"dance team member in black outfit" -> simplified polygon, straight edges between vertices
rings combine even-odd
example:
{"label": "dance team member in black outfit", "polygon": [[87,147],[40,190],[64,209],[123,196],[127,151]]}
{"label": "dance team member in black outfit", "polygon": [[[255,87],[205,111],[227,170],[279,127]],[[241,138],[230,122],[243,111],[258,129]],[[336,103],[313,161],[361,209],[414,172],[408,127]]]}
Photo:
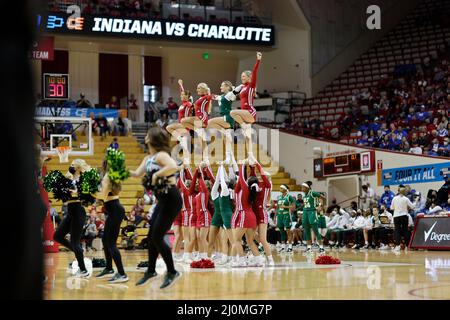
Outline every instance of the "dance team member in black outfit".
{"label": "dance team member in black outfit", "polygon": [[[86,220],[86,212],[84,207],[82,206],[77,184],[82,173],[90,170],[90,166],[82,159],[75,159],[69,168],[69,171],[65,177],[71,180],[71,198],[66,201],[68,212],[56,230],[54,236],[54,240],[61,244],[70,250],[74,252],[78,263],[79,269],[75,275],[77,277],[85,278],[90,276],[90,274],[86,268],[84,261],[83,250],[80,242],[84,225]],[[70,242],[64,237],[70,232]]]}
{"label": "dance team member in black outfit", "polygon": [[175,177],[178,167],[174,159],[170,157],[169,135],[159,127],[150,128],[144,142],[148,145],[150,155],[145,157],[141,164],[136,171],[131,171],[131,175],[135,177],[146,177],[151,183],[151,187],[157,199],[157,204],[151,218],[148,237],[149,241],[148,248],[149,259],[148,264],[148,268],[144,275],[136,284],[138,286],[146,284],[149,280],[157,276],[155,268],[158,255],[161,254],[167,268],[167,272],[160,288],[163,289],[169,287],[182,275],[175,269],[171,250],[169,246],[164,240],[164,236],[171,227],[174,220],[182,208],[182,198],[176,186],[177,182]]}
{"label": "dance team member in black outfit", "polygon": [[[123,152],[116,150],[112,148],[108,148],[106,156],[103,165],[103,169],[104,175],[102,181],[100,193],[95,194],[96,198],[103,200],[105,209],[106,218],[103,236],[102,239],[106,262],[106,266],[104,270],[95,277],[101,279],[113,275],[108,281],[111,283],[122,283],[130,281],[124,270],[121,255],[116,245],[119,234],[122,221],[125,217],[125,210],[119,199],[119,194],[121,190],[121,181],[126,179],[131,175],[125,166],[125,157]],[[112,265],[113,260],[118,270],[115,274]]]}

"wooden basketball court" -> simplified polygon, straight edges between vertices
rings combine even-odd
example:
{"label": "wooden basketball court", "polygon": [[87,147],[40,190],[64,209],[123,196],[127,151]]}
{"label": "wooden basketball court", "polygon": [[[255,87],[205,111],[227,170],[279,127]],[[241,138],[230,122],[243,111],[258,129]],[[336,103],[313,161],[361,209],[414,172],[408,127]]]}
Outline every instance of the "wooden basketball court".
{"label": "wooden basketball court", "polygon": [[[348,249],[344,251],[327,253],[342,260],[342,265],[322,266],[314,264],[317,253],[312,254],[309,258],[303,255],[301,250],[290,254],[275,255],[276,266],[263,268],[229,268],[221,267],[211,270],[193,270],[185,264],[176,264],[177,269],[184,274],[176,284],[166,290],[160,290],[159,286],[162,280],[160,277],[143,287],[136,287],[135,283],[143,272],[136,269],[137,264],[148,257],[145,250],[122,251],[122,256],[130,281],[123,284],[108,284],[106,279],[80,279],[71,277],[66,271],[69,263],[75,259],[72,253],[61,252],[56,254],[47,254],[45,258],[46,272],[48,279],[45,285],[45,298],[51,300],[115,300],[168,299],[172,300],[183,299],[244,300],[248,299],[263,300],[292,299],[361,299],[365,300],[376,299],[450,299],[450,252],[442,252],[411,251],[396,253],[389,251],[356,251]],[[165,267],[158,267],[157,271],[162,275],[165,271]],[[98,269],[94,269],[94,276],[98,273]],[[97,257],[103,257],[100,252]]]}

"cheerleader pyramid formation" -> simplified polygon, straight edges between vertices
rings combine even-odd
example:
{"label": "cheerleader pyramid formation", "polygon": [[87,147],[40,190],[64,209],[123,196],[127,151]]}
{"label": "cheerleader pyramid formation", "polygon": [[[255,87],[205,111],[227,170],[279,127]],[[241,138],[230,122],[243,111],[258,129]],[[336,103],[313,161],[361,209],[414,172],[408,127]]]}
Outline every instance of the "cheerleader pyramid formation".
{"label": "cheerleader pyramid formation", "polygon": [[[253,71],[244,71],[241,76],[242,84],[235,87],[227,80],[220,85],[221,95],[213,95],[205,82],[197,85],[198,100],[193,104],[190,92],[183,87],[183,81],[179,80],[182,104],[179,109],[179,122],[168,126],[166,131],[158,127],[150,128],[145,140],[149,153],[135,171],[127,170],[125,164],[125,155],[120,151],[108,148],[101,172],[89,167],[85,161],[78,159],[73,161],[66,176],[58,171],[50,172],[44,179],[45,190],[53,192],[55,198],[68,204],[68,214],[55,232],[55,240],[74,252],[79,268],[77,277],[91,277],[84,261],[80,238],[86,215],[84,207],[98,199],[104,201],[107,216],[103,239],[106,267],[95,277],[108,278],[110,283],[125,282],[129,280],[122,263],[121,255],[116,245],[121,223],[125,216],[125,211],[119,200],[121,182],[131,176],[142,178],[145,190],[157,199],[151,216],[148,237],[148,260],[143,264],[147,269],[142,278],[137,281],[136,286],[144,285],[157,276],[156,267],[158,256],[162,257],[167,269],[160,288],[164,289],[172,285],[182,274],[176,270],[174,261],[191,265],[198,261],[213,261],[215,265],[241,268],[271,266],[275,265],[267,239],[268,209],[272,188],[270,176],[257,161],[252,152],[251,125],[256,121],[256,111],[253,104],[256,88],[256,82],[262,55],[259,51]],[[303,184],[306,194],[304,217],[305,240],[309,240],[307,250],[311,250],[311,228],[320,244],[320,234],[317,229],[316,203],[321,194],[312,192],[310,184]],[[217,161],[218,171],[213,174],[208,155],[208,146],[205,142],[208,129],[214,129],[221,134],[225,143],[225,159]],[[279,196],[277,224],[281,232],[282,242],[286,241],[286,229],[288,225],[290,203],[287,192]],[[243,160],[235,161],[233,135],[235,123],[242,129],[245,139],[244,144],[247,148],[247,157]],[[197,166],[192,166],[188,143],[192,133],[197,137],[194,141],[200,151],[201,160]],[[178,141],[185,157],[179,163],[171,156],[170,135]],[[219,101],[220,117],[209,119],[212,100]],[[172,250],[163,238],[172,226],[176,233]],[[238,94],[240,99],[240,110],[232,110],[232,103]],[[64,237],[70,232],[70,242]],[[247,254],[244,249],[244,242],[249,250]],[[117,267],[117,273],[113,268],[112,261]],[[322,244],[319,252],[324,253]]]}

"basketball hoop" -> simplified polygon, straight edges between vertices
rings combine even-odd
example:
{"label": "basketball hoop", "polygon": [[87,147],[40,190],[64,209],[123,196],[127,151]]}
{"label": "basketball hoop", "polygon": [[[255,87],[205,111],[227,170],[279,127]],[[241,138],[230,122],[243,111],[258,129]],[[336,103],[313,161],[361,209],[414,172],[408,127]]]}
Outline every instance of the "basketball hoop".
{"label": "basketball hoop", "polygon": [[59,157],[60,163],[65,163],[69,162],[69,156],[71,149],[70,147],[66,146],[59,146],[55,148]]}

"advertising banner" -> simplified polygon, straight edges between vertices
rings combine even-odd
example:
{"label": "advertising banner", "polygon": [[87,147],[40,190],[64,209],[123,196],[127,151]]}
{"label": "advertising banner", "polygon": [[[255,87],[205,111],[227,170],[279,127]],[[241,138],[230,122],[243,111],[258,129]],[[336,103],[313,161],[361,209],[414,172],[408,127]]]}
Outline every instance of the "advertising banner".
{"label": "advertising banner", "polygon": [[425,183],[432,182],[443,181],[443,175],[450,173],[450,161],[445,163],[425,165],[406,167],[387,169],[382,170],[382,185],[398,185],[402,184]]}
{"label": "advertising banner", "polygon": [[429,249],[450,250],[450,216],[426,216],[422,217],[418,216],[416,222],[414,232],[410,242],[410,247],[418,249]]}

